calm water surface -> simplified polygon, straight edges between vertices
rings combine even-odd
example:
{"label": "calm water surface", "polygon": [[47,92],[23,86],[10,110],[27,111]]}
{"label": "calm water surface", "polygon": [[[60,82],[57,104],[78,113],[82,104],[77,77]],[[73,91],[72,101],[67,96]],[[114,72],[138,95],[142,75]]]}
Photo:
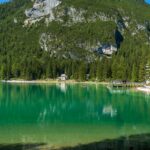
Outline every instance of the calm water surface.
{"label": "calm water surface", "polygon": [[45,84],[40,85],[36,84],[0,84],[0,144],[21,143],[39,143],[44,142],[51,146],[66,146],[89,143],[106,139],[110,139],[118,137],[143,133],[150,133],[150,95],[129,90],[125,90],[111,89],[101,85],[66,84],[60,84],[47,85]]}

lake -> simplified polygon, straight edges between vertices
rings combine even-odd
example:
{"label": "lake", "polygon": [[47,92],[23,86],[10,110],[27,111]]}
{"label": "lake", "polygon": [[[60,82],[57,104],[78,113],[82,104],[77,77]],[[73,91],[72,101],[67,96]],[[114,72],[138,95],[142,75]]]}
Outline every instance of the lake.
{"label": "lake", "polygon": [[51,147],[74,146],[80,144],[84,144],[107,139],[113,139],[121,136],[125,136],[146,133],[150,133],[150,95],[127,89],[113,89],[109,87],[97,84],[67,84],[63,83],[59,84],[17,84],[1,83],[0,86],[0,144],[30,143],[45,143]]}

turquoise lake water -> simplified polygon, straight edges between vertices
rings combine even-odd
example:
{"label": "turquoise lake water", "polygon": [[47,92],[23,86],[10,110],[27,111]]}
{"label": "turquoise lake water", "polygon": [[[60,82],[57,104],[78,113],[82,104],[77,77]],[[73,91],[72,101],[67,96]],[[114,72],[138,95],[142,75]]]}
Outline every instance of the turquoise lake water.
{"label": "turquoise lake water", "polygon": [[150,133],[150,95],[126,89],[112,89],[105,86],[93,84],[94,85],[80,84],[54,84],[50,85],[46,84],[1,84],[0,85],[0,144],[23,143],[46,143],[50,146],[54,147],[69,146],[94,142],[95,141],[100,141],[106,139],[111,139],[123,136],[145,133]]}

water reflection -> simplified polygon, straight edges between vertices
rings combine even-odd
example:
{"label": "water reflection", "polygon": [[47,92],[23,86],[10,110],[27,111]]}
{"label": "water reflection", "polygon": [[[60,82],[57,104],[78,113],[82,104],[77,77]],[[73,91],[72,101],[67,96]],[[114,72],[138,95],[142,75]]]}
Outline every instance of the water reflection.
{"label": "water reflection", "polygon": [[115,117],[117,114],[117,109],[114,108],[110,105],[106,106],[104,106],[103,109],[102,113],[105,115],[110,115],[108,116]]}
{"label": "water reflection", "polygon": [[114,88],[110,86],[107,86],[107,88],[111,94],[124,94],[125,93],[126,94],[130,92],[130,90],[126,88]]}
{"label": "water reflection", "polygon": [[107,120],[117,122],[123,121],[124,122],[150,122],[150,105],[146,105],[150,102],[150,97],[144,94],[132,91],[115,93],[116,92],[110,92],[106,87],[99,85],[82,85],[78,84],[74,85],[65,84],[61,85],[42,85],[14,84],[0,84],[0,123],[3,123],[9,121],[9,123],[16,121],[17,122],[40,122],[68,122],[75,123],[79,122],[100,123]]}
{"label": "water reflection", "polygon": [[150,124],[150,97],[142,93],[132,91],[124,92],[111,92],[107,87],[99,85],[72,84],[54,85],[56,84],[51,85],[25,84],[0,84],[0,143],[42,143],[48,143],[51,145],[76,145],[81,143],[84,144],[102,140],[108,138],[115,138],[122,135],[128,135],[140,133],[146,133],[150,132],[149,122]]}
{"label": "water reflection", "polygon": [[65,93],[67,90],[67,84],[64,82],[60,82],[62,83],[58,83],[57,86],[61,91]]}

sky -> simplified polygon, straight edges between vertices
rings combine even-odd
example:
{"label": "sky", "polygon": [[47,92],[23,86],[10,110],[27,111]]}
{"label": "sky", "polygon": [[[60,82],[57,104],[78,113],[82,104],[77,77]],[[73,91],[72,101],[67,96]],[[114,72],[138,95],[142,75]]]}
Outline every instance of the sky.
{"label": "sky", "polygon": [[146,3],[150,4],[150,0],[145,0]]}
{"label": "sky", "polygon": [[0,3],[3,3],[8,1],[10,0],[0,0]]}
{"label": "sky", "polygon": [[[8,1],[10,0],[0,0],[0,3],[3,3]],[[145,0],[146,3],[150,4],[150,0]]]}

